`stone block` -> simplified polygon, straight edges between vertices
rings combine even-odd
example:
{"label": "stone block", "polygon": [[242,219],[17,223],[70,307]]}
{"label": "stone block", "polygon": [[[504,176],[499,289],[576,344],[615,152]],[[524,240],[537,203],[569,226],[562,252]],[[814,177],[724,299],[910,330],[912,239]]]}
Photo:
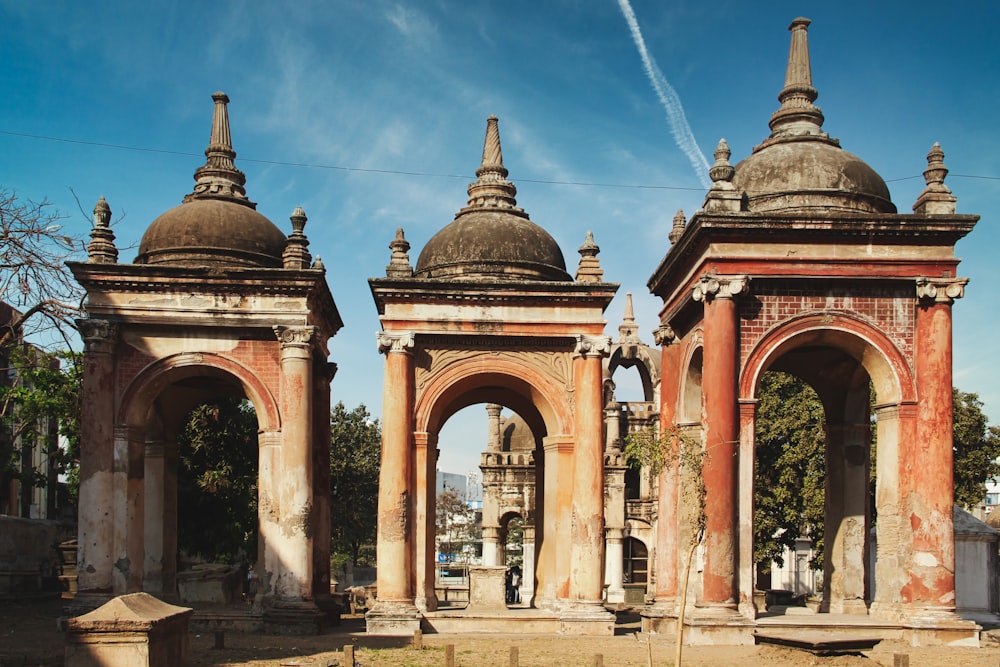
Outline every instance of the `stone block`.
{"label": "stone block", "polygon": [[90,613],[68,620],[66,628],[66,667],[103,667],[110,664],[119,667],[174,667],[187,665],[188,641],[188,624],[194,610],[168,604],[146,593],[135,593],[116,597]]}

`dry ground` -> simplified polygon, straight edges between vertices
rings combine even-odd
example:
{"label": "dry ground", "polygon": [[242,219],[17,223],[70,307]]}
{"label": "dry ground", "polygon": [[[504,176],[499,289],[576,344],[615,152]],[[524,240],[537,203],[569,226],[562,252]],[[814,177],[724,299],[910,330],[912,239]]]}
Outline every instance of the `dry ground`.
{"label": "dry ground", "polygon": [[[273,667],[296,666],[313,667],[340,666],[343,645],[354,645],[357,664],[367,667],[442,667],[445,662],[445,644],[455,645],[456,667],[507,667],[510,663],[510,648],[517,646],[519,667],[590,667],[599,653],[606,667],[646,667],[649,648],[634,619],[624,618],[615,637],[601,638],[475,634],[453,635],[425,635],[423,650],[411,648],[409,639],[367,637],[361,617],[345,617],[340,626],[323,635],[302,637],[226,634],[224,649],[214,649],[214,634],[191,632],[190,659],[195,667]],[[726,647],[684,647],[683,664],[690,667],[787,667],[803,665],[826,667],[862,667],[893,666],[895,654],[907,654],[910,667],[1000,667],[1000,644],[985,639],[983,648],[917,648],[884,642],[863,656],[818,657],[801,651],[771,646]],[[63,665],[64,637],[56,625],[63,606],[59,601],[0,603],[0,667]],[[673,665],[674,646],[669,637],[653,637],[653,664],[659,667]]]}

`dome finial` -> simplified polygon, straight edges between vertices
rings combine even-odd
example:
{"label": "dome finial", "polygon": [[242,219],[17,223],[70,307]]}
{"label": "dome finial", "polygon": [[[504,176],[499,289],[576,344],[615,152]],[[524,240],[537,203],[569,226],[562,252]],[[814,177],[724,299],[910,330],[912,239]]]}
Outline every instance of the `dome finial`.
{"label": "dome finial", "polygon": [[245,174],[235,167],[234,161],[236,154],[232,147],[229,119],[227,105],[230,99],[224,92],[215,92],[212,97],[215,103],[210,141],[208,147],[205,151],[206,163],[195,171],[194,177],[196,182],[193,192],[184,198],[185,202],[195,199],[223,199],[256,208],[256,204],[247,199],[244,187],[246,180]]}
{"label": "dome finial", "polygon": [[409,261],[409,257],[408,252],[411,246],[405,238],[403,227],[398,227],[394,239],[388,246],[392,252],[389,265],[386,266],[386,276],[392,278],[407,278],[412,277],[413,271]]}
{"label": "dome finial", "polygon": [[576,282],[601,282],[603,278],[603,270],[597,257],[600,251],[599,246],[595,243],[592,231],[588,231],[584,242],[578,250],[581,257],[575,277]]}
{"label": "dome finial", "polygon": [[463,212],[473,209],[503,209],[527,217],[523,210],[516,206],[516,187],[506,179],[508,172],[503,163],[498,124],[498,118],[492,114],[488,119],[481,164],[476,173],[478,180],[468,186],[469,201]]}
{"label": "dome finial", "polygon": [[939,143],[935,142],[927,156],[927,168],[923,173],[926,185],[913,206],[914,213],[919,215],[938,214],[955,214],[957,199],[944,182],[948,170],[944,163],[944,153]]}
{"label": "dome finial", "polygon": [[89,263],[113,264],[117,263],[118,252],[114,242],[115,238],[114,232],[110,229],[110,223],[112,212],[104,196],[102,194],[95,206],[93,214],[94,225],[90,235],[92,239],[87,247]]}
{"label": "dome finial", "polygon": [[784,87],[778,95],[781,106],[772,116],[769,124],[771,129],[771,138],[808,135],[825,137],[822,128],[824,117],[820,109],[812,103],[818,98],[818,91],[812,85],[810,60],[807,33],[811,20],[799,17],[795,19],[789,28],[792,34]]}

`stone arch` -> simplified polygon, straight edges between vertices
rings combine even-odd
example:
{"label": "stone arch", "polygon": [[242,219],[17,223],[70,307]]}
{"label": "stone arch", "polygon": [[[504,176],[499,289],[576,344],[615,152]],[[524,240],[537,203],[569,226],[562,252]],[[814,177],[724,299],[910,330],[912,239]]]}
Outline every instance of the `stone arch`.
{"label": "stone arch", "polygon": [[280,412],[273,394],[262,380],[250,369],[234,360],[218,354],[206,353],[197,354],[183,353],[159,359],[139,371],[123,391],[121,405],[116,422],[119,426],[141,427],[145,422],[152,404],[165,388],[181,380],[198,377],[222,377],[236,380],[256,410],[260,432],[278,431],[281,426]]}
{"label": "stone arch", "polygon": [[699,333],[685,341],[685,347],[681,356],[683,360],[681,367],[682,371],[680,378],[680,390],[678,394],[678,405],[675,413],[679,424],[693,424],[701,422],[702,410],[702,379],[703,343],[701,335]]}
{"label": "stone arch", "polygon": [[660,359],[656,352],[648,346],[632,344],[624,345],[619,343],[612,346],[611,352],[606,362],[606,368],[605,375],[606,381],[611,379],[618,368],[635,368],[639,375],[643,390],[644,401],[651,402],[658,400],[657,389],[661,381],[660,372]]}
{"label": "stone arch", "polygon": [[559,386],[552,377],[522,362],[490,356],[488,365],[483,364],[482,355],[473,355],[453,363],[430,379],[416,397],[414,431],[437,433],[449,417],[463,408],[480,403],[499,403],[517,412],[525,421],[533,433],[547,435],[572,432],[573,417],[571,407],[565,398],[566,388]]}

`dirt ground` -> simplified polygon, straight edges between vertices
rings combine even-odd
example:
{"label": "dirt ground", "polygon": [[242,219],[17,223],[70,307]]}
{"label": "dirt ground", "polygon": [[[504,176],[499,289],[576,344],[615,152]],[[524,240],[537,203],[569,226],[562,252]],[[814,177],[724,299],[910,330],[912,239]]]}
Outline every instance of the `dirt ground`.
{"label": "dirt ground", "polygon": [[[193,667],[283,667],[287,666],[340,667],[343,646],[354,645],[356,665],[367,667],[443,667],[447,644],[454,645],[455,667],[551,667],[591,667],[599,654],[605,667],[647,667],[649,647],[646,636],[638,632],[638,617],[621,617],[614,637],[602,638],[523,635],[464,634],[460,635],[425,635],[423,649],[412,648],[409,638],[381,638],[365,636],[363,617],[345,617],[340,625],[319,636],[278,636],[226,633],[223,648],[216,650],[214,634],[191,632],[189,658]],[[722,647],[684,647],[683,665],[691,667],[785,667],[808,665],[827,667],[870,667],[894,665],[894,654],[907,654],[910,667],[1000,667],[1000,642],[985,634],[982,648],[916,648],[884,641],[862,656],[819,657],[799,650],[770,646]],[[0,667],[63,665],[64,639],[56,621],[62,613],[62,601],[0,602]],[[671,637],[653,636],[653,664],[657,667],[673,665],[674,645]],[[511,647],[517,648],[517,663],[511,662]]]}

